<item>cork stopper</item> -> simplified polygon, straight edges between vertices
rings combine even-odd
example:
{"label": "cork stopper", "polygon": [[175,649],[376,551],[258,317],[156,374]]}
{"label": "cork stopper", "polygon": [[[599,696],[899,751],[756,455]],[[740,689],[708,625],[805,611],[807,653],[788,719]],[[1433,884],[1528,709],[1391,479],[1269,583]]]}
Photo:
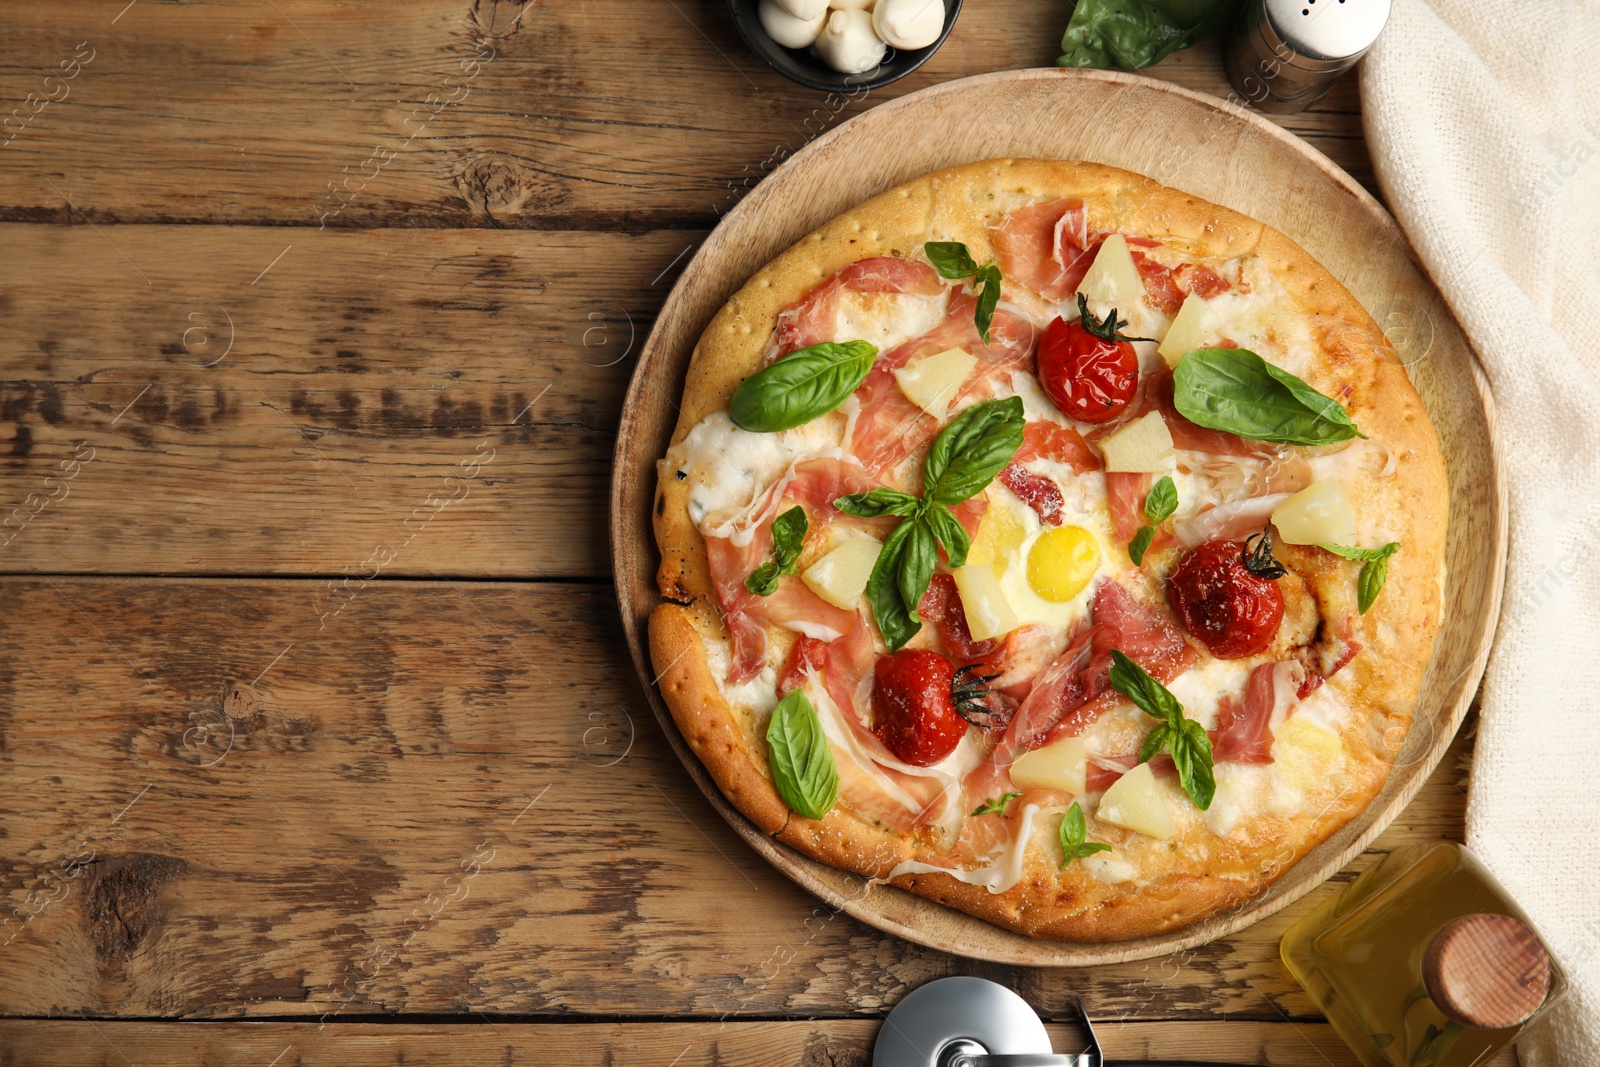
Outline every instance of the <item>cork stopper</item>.
{"label": "cork stopper", "polygon": [[1464,1026],[1482,1029],[1503,1029],[1517,1026],[1532,1016],[1544,1001],[1551,983],[1550,959],[1544,947],[1532,930],[1511,915],[1480,913],[1460,917],[1442,927],[1428,945],[1423,962],[1423,976],[1429,994],[1444,1016]]}

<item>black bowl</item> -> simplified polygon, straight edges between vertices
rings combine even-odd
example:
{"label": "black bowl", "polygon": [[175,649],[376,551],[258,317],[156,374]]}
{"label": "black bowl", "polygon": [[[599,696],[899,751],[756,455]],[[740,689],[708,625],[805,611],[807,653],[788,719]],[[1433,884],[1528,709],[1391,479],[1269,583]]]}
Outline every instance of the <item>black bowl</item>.
{"label": "black bowl", "polygon": [[950,33],[961,10],[962,0],[944,0],[946,14],[942,31],[933,44],[920,49],[900,51],[891,47],[882,63],[873,70],[857,74],[843,74],[830,68],[807,49],[791,49],[780,46],[769,36],[761,25],[758,13],[759,0],[729,0],[729,10],[737,30],[749,48],[775,70],[799,84],[822,91],[853,93],[885,86],[909,74],[918,68],[938,50]]}

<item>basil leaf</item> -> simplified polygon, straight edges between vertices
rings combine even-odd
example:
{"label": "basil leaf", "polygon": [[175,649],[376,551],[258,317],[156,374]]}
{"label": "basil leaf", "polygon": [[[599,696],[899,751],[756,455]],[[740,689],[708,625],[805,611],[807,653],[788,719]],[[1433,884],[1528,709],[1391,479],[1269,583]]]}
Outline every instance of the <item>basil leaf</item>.
{"label": "basil leaf", "polygon": [[908,527],[910,531],[906,537],[898,574],[897,588],[904,608],[911,621],[921,624],[917,609],[929,586],[937,561],[937,541],[929,524],[920,517],[902,521],[901,527]]}
{"label": "basil leaf", "polygon": [[1182,706],[1173,695],[1142,668],[1119,650],[1113,649],[1111,653],[1113,663],[1109,672],[1110,684],[1120,693],[1152,717],[1174,724],[1182,721]]}
{"label": "basil leaf", "polygon": [[906,543],[914,528],[922,523],[917,519],[904,519],[887,537],[872,570],[865,592],[875,619],[890,651],[896,651],[921,629],[921,621],[906,610],[899,588],[899,579]]}
{"label": "basil leaf", "polygon": [[1057,60],[1057,66],[1136,69],[1146,68],[1176,51],[1190,47],[1198,41],[1225,33],[1236,21],[1242,0],[1078,0],[1062,40],[1063,55]]}
{"label": "basil leaf", "polygon": [[1025,419],[1021,397],[985,401],[968,407],[935,438],[924,464],[924,498],[933,502],[948,505],[958,504],[983,490],[1012,459],[1023,442]]}
{"label": "basil leaf", "polygon": [[979,272],[979,268],[972,258],[966,245],[960,242],[926,242],[924,246],[924,253],[939,274],[944,278],[953,280],[971,277]]}
{"label": "basil leaf", "polygon": [[1147,762],[1165,749],[1171,753],[1182,787],[1201,811],[1208,809],[1214,797],[1215,785],[1211,742],[1204,729],[1199,723],[1184,717],[1181,703],[1163,686],[1119,650],[1112,649],[1111,685],[1145,712],[1160,720],[1141,745],[1138,758],[1140,763]]}
{"label": "basil leaf", "polygon": [[1096,842],[1086,842],[1087,828],[1082,809],[1075,800],[1064,814],[1057,834],[1063,851],[1063,868],[1075,859],[1082,858],[1103,851],[1111,851],[1111,846]]}
{"label": "basil leaf", "polygon": [[946,279],[956,280],[970,278],[979,295],[974,318],[975,325],[983,342],[988,345],[993,314],[1001,295],[1002,277],[1000,270],[992,259],[980,269],[972,258],[966,244],[959,242],[926,242],[924,252],[939,274]]}
{"label": "basil leaf", "polygon": [[903,518],[885,541],[868,582],[866,594],[880,629],[891,651],[897,650],[922,628],[917,608],[930,583],[941,544],[953,566],[964,566],[971,540],[948,508],[980,492],[1012,458],[1022,442],[1024,425],[1022,401],[1017,397],[983,402],[969,407],[939,433],[930,449],[924,468],[925,493],[921,500],[886,488],[837,499],[834,505],[854,515],[896,514]]}
{"label": "basil leaf", "polygon": [[729,405],[729,418],[742,429],[757,432],[774,432],[794,428],[833,411],[862,384],[877,357],[877,347],[863,340],[844,343],[825,342],[795,351],[745,379],[737,388]]}
{"label": "basil leaf", "polygon": [[769,560],[759,566],[748,575],[745,583],[748,590],[754,595],[763,597],[772,595],[778,589],[781,572],[779,566],[774,560]]}
{"label": "basil leaf", "polygon": [[1178,505],[1178,497],[1173,479],[1169,476],[1164,476],[1153,485],[1146,498],[1143,511],[1150,524],[1159,524],[1174,514]]}
{"label": "basil leaf", "polygon": [[1358,612],[1364,615],[1370,609],[1386,584],[1389,565],[1388,558],[1364,564],[1358,576]]}
{"label": "basil leaf", "polygon": [[1143,559],[1153,540],[1156,530],[1154,526],[1148,525],[1141,525],[1128,545],[1127,549],[1130,560],[1137,566],[1141,566]]}
{"label": "basil leaf", "polygon": [[1303,445],[1323,445],[1362,436],[1343,407],[1290,373],[1273,366],[1248,349],[1196,349],[1182,356],[1174,372],[1174,403],[1179,413],[1198,425],[1252,439]]}
{"label": "basil leaf", "polygon": [[780,575],[795,573],[808,527],[808,521],[804,508],[796,506],[777,516],[771,525],[774,543],[773,558],[760,566],[746,578],[746,587],[752,594],[763,597],[772,595],[778,588]]}
{"label": "basil leaf", "polygon": [[1001,295],[1002,285],[1002,278],[998,267],[992,261],[980,270],[974,280],[982,286],[978,299],[974,321],[981,338],[986,345],[990,343],[990,330],[994,312]]}
{"label": "basil leaf", "polygon": [[1381,547],[1373,549],[1325,544],[1317,546],[1344,558],[1364,562],[1357,580],[1358,598],[1358,609],[1361,614],[1367,613],[1386,584],[1390,556],[1400,549],[1400,542],[1391,542]]}
{"label": "basil leaf", "polygon": [[1170,730],[1167,746],[1173,758],[1181,786],[1199,810],[1207,810],[1214,799],[1215,783],[1211,742],[1204,729],[1197,721],[1184,719],[1180,729]]}
{"label": "basil leaf", "polygon": [[1378,548],[1366,548],[1320,543],[1316,546],[1343,558],[1355,561],[1374,562],[1385,560],[1400,549],[1400,542],[1391,542]]}
{"label": "basil leaf", "polygon": [[766,734],[769,765],[777,792],[791,809],[807,818],[820,819],[832,809],[837,800],[839,788],[838,773],[820,721],[802,689],[793,689],[774,707]]}
{"label": "basil leaf", "polygon": [[965,565],[968,552],[970,548],[970,539],[966,531],[959,521],[948,508],[941,504],[932,504],[924,515],[932,532],[944,549],[952,568],[958,568]]}
{"label": "basil leaf", "polygon": [[987,814],[999,814],[1004,815],[1006,807],[1014,800],[1024,795],[1019,791],[1010,791],[997,798],[989,798],[970,814],[976,816]]}
{"label": "basil leaf", "polygon": [[1165,722],[1157,724],[1147,736],[1142,744],[1138,754],[1138,763],[1144,763],[1148,762],[1161,752],[1168,745],[1170,726]]}
{"label": "basil leaf", "polygon": [[920,498],[889,488],[879,487],[866,493],[843,496],[833,501],[834,507],[850,515],[867,518],[891,515],[904,517],[915,514],[921,506]]}
{"label": "basil leaf", "polygon": [[1292,395],[1310,410],[1328,422],[1348,430],[1348,435],[1365,439],[1366,435],[1359,431],[1348,412],[1341,404],[1310,386],[1307,382],[1287,371],[1263,359],[1263,366],[1269,376],[1288,389]]}

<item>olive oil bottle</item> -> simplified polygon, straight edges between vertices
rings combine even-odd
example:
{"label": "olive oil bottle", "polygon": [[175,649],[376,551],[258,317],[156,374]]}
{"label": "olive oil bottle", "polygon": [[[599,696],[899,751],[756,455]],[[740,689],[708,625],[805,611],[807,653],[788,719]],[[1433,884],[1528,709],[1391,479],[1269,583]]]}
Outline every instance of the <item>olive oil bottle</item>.
{"label": "olive oil bottle", "polygon": [[1442,843],[1404,848],[1390,854],[1290,930],[1280,946],[1284,962],[1358,1058],[1368,1067],[1467,1067],[1484,1062],[1511,1043],[1565,994],[1566,981],[1525,915],[1476,857],[1461,845]]}

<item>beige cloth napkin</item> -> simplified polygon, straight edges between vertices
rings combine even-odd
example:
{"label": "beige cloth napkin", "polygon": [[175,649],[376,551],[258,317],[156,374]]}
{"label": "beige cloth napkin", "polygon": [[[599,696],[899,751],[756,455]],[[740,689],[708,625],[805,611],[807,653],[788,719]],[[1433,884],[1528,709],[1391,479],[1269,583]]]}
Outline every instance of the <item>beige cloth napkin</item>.
{"label": "beige cloth napkin", "polygon": [[1395,0],[1391,21],[1360,70],[1364,122],[1380,183],[1391,207],[1470,339],[1491,382],[1511,503],[1509,569],[1496,643],[1483,684],[1482,711],[1469,790],[1467,842],[1528,911],[1574,982],[1567,1002],[1518,1046],[1527,1067],[1600,1067],[1600,385],[1600,5],[1552,0]]}

